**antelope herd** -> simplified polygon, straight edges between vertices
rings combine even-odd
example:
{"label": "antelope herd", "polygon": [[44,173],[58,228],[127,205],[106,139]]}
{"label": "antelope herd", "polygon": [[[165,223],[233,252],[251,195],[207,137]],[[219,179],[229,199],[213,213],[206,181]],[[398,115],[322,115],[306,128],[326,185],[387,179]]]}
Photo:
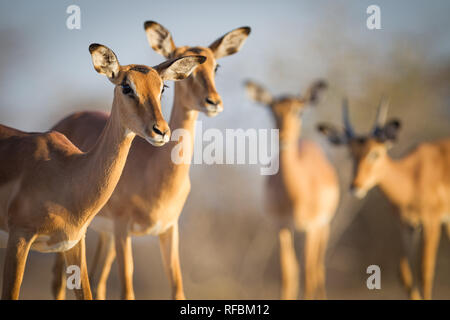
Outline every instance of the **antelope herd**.
{"label": "antelope herd", "polygon": [[[48,133],[26,133],[0,124],[0,247],[6,248],[2,287],[2,299],[18,299],[29,250],[56,253],[53,274],[52,291],[55,299],[64,299],[66,290],[66,267],[79,266],[81,286],[75,289],[76,299],[92,299],[90,282],[95,283],[95,299],[106,299],[106,285],[113,261],[117,257],[122,299],[134,299],[133,276],[132,236],[147,235],[158,236],[164,264],[174,299],[185,299],[179,255],[179,218],[190,190],[189,164],[176,164],[170,157],[176,141],[170,140],[171,130],[182,129],[194,136],[195,122],[200,111],[211,117],[223,111],[222,99],[215,87],[215,74],[218,67],[217,60],[240,51],[250,32],[250,27],[241,27],[227,33],[208,46],[176,46],[170,32],[158,22],[146,21],[144,27],[150,47],[167,60],[153,67],[134,64],[122,66],[113,51],[103,45],[91,44],[89,50],[95,70],[109,79],[114,85],[113,103],[109,114],[89,111],[72,114],[58,122]],[[348,145],[354,166],[350,190],[358,197],[364,197],[371,188],[378,186],[398,211],[404,230],[404,254],[400,260],[400,274],[405,288],[412,299],[431,299],[437,249],[439,244],[441,225],[445,224],[450,237],[450,139],[422,143],[403,158],[394,161],[387,153],[396,138],[401,125],[399,119],[386,122],[387,102],[384,98],[380,104],[374,128],[369,135],[356,135],[350,122],[347,100],[343,106],[343,131],[330,124],[319,124],[318,129],[334,145]],[[328,86],[324,81],[313,82],[304,95],[273,96],[269,91],[252,81],[246,81],[245,89],[252,100],[270,108],[279,132],[279,172],[267,178],[267,210],[273,217],[280,239],[281,299],[298,299],[300,270],[295,251],[294,230],[305,232],[304,260],[304,299],[325,299],[325,258],[331,223],[339,204],[340,194],[337,172],[317,143],[300,138],[303,109],[316,104],[322,91]],[[175,80],[174,100],[169,123],[164,120],[161,110],[161,97],[165,87],[164,80]],[[88,227],[100,234],[94,260],[88,273],[85,236]],[[417,245],[423,229],[421,265],[416,265]],[[183,151],[185,157],[193,157],[193,140]],[[417,285],[422,280],[422,291]]]}

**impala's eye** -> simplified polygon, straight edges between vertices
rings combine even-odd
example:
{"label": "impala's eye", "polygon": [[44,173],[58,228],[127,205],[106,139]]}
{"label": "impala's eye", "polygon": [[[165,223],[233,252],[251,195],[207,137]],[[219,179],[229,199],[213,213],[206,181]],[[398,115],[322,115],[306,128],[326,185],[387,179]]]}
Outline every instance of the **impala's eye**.
{"label": "impala's eye", "polygon": [[125,83],[121,85],[123,94],[127,94],[125,95],[132,93],[132,89],[131,88],[128,84]]}
{"label": "impala's eye", "polygon": [[217,64],[214,71],[215,71],[216,74],[218,70],[220,67],[220,66],[221,65]]}

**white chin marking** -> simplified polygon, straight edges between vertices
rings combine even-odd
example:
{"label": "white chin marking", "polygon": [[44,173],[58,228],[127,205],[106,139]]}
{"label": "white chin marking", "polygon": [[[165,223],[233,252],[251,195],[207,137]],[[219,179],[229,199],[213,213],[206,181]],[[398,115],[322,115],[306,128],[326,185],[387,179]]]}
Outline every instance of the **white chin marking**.
{"label": "white chin marking", "polygon": [[210,107],[206,106],[206,111],[203,112],[209,117],[214,117],[216,116],[223,111],[223,107],[220,106],[216,107]]}
{"label": "white chin marking", "polygon": [[164,145],[167,142],[163,140],[157,140],[147,137],[145,140],[151,144],[151,145],[159,147],[160,146]]}
{"label": "white chin marking", "polygon": [[220,112],[214,111],[207,111],[206,114],[208,117],[213,117],[217,116]]}
{"label": "white chin marking", "polygon": [[165,144],[166,143],[170,141],[170,136],[169,135],[165,135],[163,140]]}

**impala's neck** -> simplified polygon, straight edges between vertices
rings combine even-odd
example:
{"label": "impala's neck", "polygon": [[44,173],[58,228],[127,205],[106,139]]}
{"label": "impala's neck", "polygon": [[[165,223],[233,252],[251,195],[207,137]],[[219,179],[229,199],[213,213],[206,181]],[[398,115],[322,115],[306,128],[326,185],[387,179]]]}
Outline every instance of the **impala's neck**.
{"label": "impala's neck", "polygon": [[[174,97],[174,101],[171,115],[170,120],[170,128],[177,129],[183,129],[188,131],[191,135],[191,146],[193,146],[194,141],[195,127],[195,123],[198,117],[198,111],[191,109],[190,99],[185,99],[181,90],[179,86],[180,84],[176,83],[175,88]],[[193,148],[191,148],[190,152],[192,157]]]}
{"label": "impala's neck", "polygon": [[412,198],[413,194],[414,179],[413,172],[415,163],[413,155],[411,155],[398,160],[393,160],[387,155],[385,161],[384,169],[380,180],[379,185],[384,194],[389,198],[391,202],[397,206],[404,206],[408,205]]}
{"label": "impala's neck", "polygon": [[285,150],[289,151],[298,147],[298,140],[300,136],[301,132],[301,118],[294,116],[290,116],[280,121],[282,123],[278,123],[279,128],[280,140],[280,150]]}
{"label": "impala's neck", "polygon": [[301,120],[297,117],[289,117],[289,118],[284,120],[284,121],[280,127],[280,169],[289,166],[292,161],[298,156],[298,142],[301,132]]}
{"label": "impala's neck", "polygon": [[295,194],[298,190],[298,183],[297,179],[298,175],[298,170],[301,170],[301,166],[299,166],[299,146],[298,141],[301,129],[301,120],[297,118],[289,118],[279,125],[280,142],[279,167],[279,176],[282,180],[282,186],[290,199],[295,198]]}
{"label": "impala's neck", "polygon": [[[172,181],[177,181],[182,178],[188,177],[190,167],[189,163],[176,164],[172,159],[172,151],[180,142],[182,145],[183,158],[191,160],[192,159],[195,134],[195,124],[198,117],[198,111],[192,110],[189,105],[190,101],[189,99],[185,99],[179,84],[175,83],[174,100],[169,123],[169,126],[173,132],[178,129],[183,129],[182,136],[188,135],[190,139],[187,141],[171,141],[165,146],[156,151],[160,154],[157,158],[158,162],[158,168],[160,175],[164,177],[165,183]],[[154,177],[155,166],[147,166],[147,172],[149,176]]]}
{"label": "impala's neck", "polygon": [[77,183],[73,184],[80,189],[70,195],[77,207],[88,215],[84,219],[88,219],[94,214],[107,202],[118,182],[125,164],[130,147],[135,134],[131,132],[121,123],[119,106],[116,98],[114,98],[111,114],[103,131],[93,148],[74,161],[71,173]]}

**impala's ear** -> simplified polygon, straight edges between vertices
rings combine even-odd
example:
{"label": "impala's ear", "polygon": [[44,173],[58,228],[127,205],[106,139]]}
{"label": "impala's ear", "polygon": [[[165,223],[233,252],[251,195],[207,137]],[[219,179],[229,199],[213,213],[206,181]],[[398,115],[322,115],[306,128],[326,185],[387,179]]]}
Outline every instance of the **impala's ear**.
{"label": "impala's ear", "polygon": [[238,52],[244,43],[251,31],[251,27],[241,27],[230,32],[226,34],[222,37],[213,42],[209,47],[212,51],[216,59],[218,59]]}
{"label": "impala's ear", "polygon": [[401,128],[401,124],[400,120],[396,119],[392,119],[394,120],[390,120],[384,127],[384,131],[387,139],[392,140],[396,140],[398,135],[398,133]]}
{"label": "impala's ear", "polygon": [[323,123],[322,123],[317,126],[317,130],[326,136],[330,142],[331,143],[335,145],[340,145],[344,144],[348,141],[347,140],[344,134],[338,130],[335,126],[329,124]]}
{"label": "impala's ear", "polygon": [[158,23],[153,21],[147,21],[144,23],[144,27],[147,37],[148,41],[151,47],[158,53],[168,58],[170,57],[172,52],[176,49],[174,42],[170,33],[167,29]]}
{"label": "impala's ear", "polygon": [[391,119],[393,120],[388,121],[382,128],[381,130],[377,130],[375,136],[379,141],[388,143],[389,145],[397,139],[398,133],[401,127],[401,123],[400,120],[395,119]]}
{"label": "impala's ear", "polygon": [[326,81],[322,80],[318,80],[311,84],[306,93],[304,97],[304,100],[308,103],[313,104],[311,105],[317,104],[320,93],[321,92],[328,87],[328,85]]}
{"label": "impala's ear", "polygon": [[252,100],[263,104],[269,105],[272,103],[273,99],[272,95],[264,88],[261,86],[251,81],[246,81],[245,83],[245,87],[248,95]]}
{"label": "impala's ear", "polygon": [[196,67],[206,61],[206,57],[198,55],[193,56],[186,56],[174,59],[168,60],[162,63],[157,66],[153,67],[160,75],[163,80],[181,80],[187,78]]}
{"label": "impala's ear", "polygon": [[116,83],[119,78],[120,69],[120,65],[116,56],[113,51],[105,46],[98,44],[94,43],[89,46],[89,50],[91,54],[93,63],[95,69],[98,73],[103,74],[107,76],[111,82]]}

